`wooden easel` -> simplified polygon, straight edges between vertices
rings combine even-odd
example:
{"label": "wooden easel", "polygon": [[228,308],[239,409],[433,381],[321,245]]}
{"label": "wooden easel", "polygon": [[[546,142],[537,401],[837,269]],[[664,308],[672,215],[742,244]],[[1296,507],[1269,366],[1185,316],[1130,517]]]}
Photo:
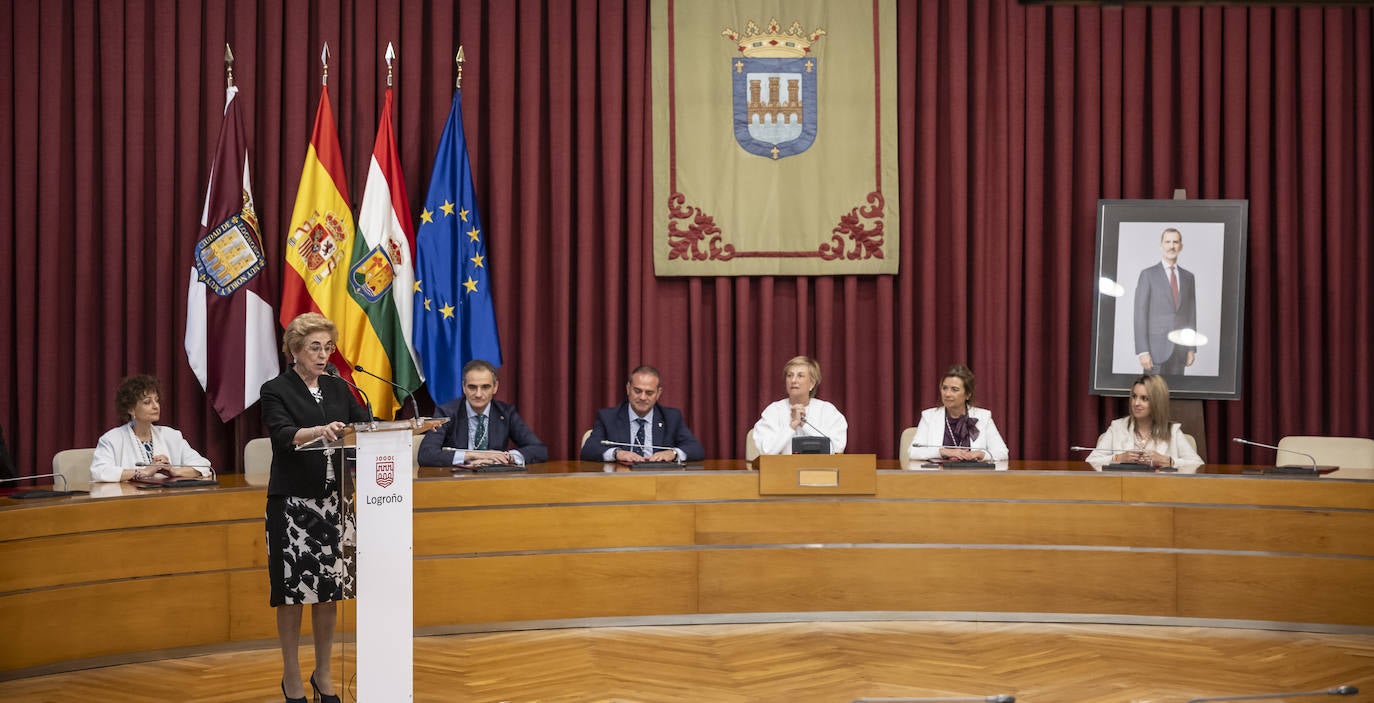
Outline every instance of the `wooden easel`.
{"label": "wooden easel", "polygon": [[[1183,432],[1194,437],[1198,443],[1197,452],[1204,462],[1207,461],[1205,419],[1202,401],[1197,399],[1179,399],[1170,401],[1171,421],[1180,422]],[[1186,189],[1179,188],[1174,190],[1173,200],[1187,200]]]}

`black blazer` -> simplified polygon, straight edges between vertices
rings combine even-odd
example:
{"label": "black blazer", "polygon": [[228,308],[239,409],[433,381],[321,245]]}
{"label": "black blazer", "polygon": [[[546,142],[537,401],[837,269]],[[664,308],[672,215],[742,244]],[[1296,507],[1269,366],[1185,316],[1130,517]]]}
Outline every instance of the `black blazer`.
{"label": "black blazer", "polygon": [[[331,376],[321,376],[318,381],[324,400],[317,404],[304,382],[289,365],[279,376],[263,384],[261,391],[262,418],[271,439],[273,451],[268,490],[268,496],[290,496],[306,498],[322,498],[326,496],[326,459],[322,451],[295,451],[293,439],[300,427],[311,427],[333,421],[365,422],[371,419],[363,406],[358,403],[345,383]],[[342,475],[344,464],[342,455],[336,452],[334,459],[336,475]]]}
{"label": "black blazer", "polygon": [[[493,450],[502,451],[512,444],[521,452],[526,464],[548,461],[548,449],[522,419],[513,405],[494,400],[490,402],[488,426],[488,447]],[[436,417],[448,417],[452,420],[444,426],[442,431],[425,433],[417,456],[420,466],[448,466],[452,464],[454,452],[442,448],[468,449],[469,435],[466,398],[460,398],[436,408]]]}
{"label": "black blazer", "polygon": [[[702,461],[705,457],[705,450],[686,425],[680,410],[655,404],[652,412],[653,424],[653,443],[658,446],[671,446],[683,451],[687,461]],[[629,406],[628,401],[617,406],[599,410],[590,436],[581,449],[580,458],[585,461],[603,461],[603,455],[607,447],[600,443],[604,440],[626,443],[632,442],[629,416]]]}

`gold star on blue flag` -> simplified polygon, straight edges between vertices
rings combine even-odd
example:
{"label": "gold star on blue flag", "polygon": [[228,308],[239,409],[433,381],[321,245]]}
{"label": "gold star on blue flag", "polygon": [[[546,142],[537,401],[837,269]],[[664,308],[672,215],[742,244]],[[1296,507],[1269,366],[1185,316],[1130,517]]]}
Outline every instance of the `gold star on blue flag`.
{"label": "gold star on blue flag", "polygon": [[460,89],[455,94],[435,159],[424,211],[431,217],[422,219],[417,234],[416,276],[417,284],[413,337],[432,399],[439,405],[462,396],[462,366],[472,359],[483,359],[499,367],[502,360],[491,292],[485,239],[475,196],[462,121]]}

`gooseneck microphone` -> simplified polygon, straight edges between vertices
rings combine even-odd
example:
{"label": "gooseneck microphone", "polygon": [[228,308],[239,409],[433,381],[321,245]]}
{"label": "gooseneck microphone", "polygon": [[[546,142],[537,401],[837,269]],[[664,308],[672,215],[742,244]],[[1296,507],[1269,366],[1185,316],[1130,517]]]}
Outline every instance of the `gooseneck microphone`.
{"label": "gooseneck microphone", "polygon": [[401,401],[403,405],[407,396],[411,402],[413,411],[413,418],[418,422],[420,418],[420,414],[418,408],[418,403],[414,396],[414,391],[408,390],[390,380],[369,371],[359,364],[353,366],[354,370],[384,382],[403,393]]}
{"label": "gooseneck microphone", "polygon": [[368,413],[369,418],[372,419],[376,417],[373,407],[367,394],[358,386],[341,376],[338,368],[332,363],[328,363],[325,368],[327,374],[343,382],[347,385],[360,393],[365,403]]}
{"label": "gooseneck microphone", "polygon": [[853,703],[1015,703],[1015,696],[1007,694],[1000,694],[984,697],[941,697],[931,698],[927,697],[915,698],[862,698],[854,700]]}
{"label": "gooseneck microphone", "polygon": [[988,449],[980,449],[967,446],[935,444],[926,444],[916,443],[911,446],[928,449],[954,449],[983,452],[983,458],[971,460],[954,460],[939,456],[924,460],[928,463],[922,465],[922,468],[938,467],[949,469],[994,469],[996,465],[992,458],[992,452]]}
{"label": "gooseneck microphone", "polygon": [[1256,442],[1236,437],[1232,441],[1236,443],[1270,449],[1280,452],[1296,454],[1307,458],[1311,463],[1311,467],[1289,466],[1275,466],[1272,473],[1280,473],[1300,475],[1318,475],[1317,463],[1315,457],[1310,454],[1273,445]]}
{"label": "gooseneck microphone", "polygon": [[[634,449],[645,445],[639,445],[628,443],[616,442],[608,440],[602,440],[601,443],[604,446],[613,446]],[[647,445],[648,448],[656,450],[675,450],[676,447],[669,446]]]}
{"label": "gooseneck microphone", "polygon": [[66,476],[60,473],[53,473],[37,474],[33,475],[8,478],[0,478],[0,483],[15,482],[43,478],[48,478],[61,479],[63,486],[62,493],[66,494],[83,493],[80,491],[72,491],[68,490],[69,485]]}
{"label": "gooseneck microphone", "polygon": [[814,425],[803,415],[802,420],[804,424],[814,430],[819,436],[823,437],[830,442],[832,447],[834,446],[834,440],[828,435]]}
{"label": "gooseneck microphone", "polygon": [[1355,695],[1360,691],[1357,687],[1349,685],[1344,685],[1322,690],[1299,692],[1287,692],[1260,694],[1210,697],[1204,697],[1191,699],[1186,703],[1208,703],[1220,701],[1251,700],[1284,698],[1328,695],[1339,696]]}
{"label": "gooseneck microphone", "polygon": [[[1153,462],[1153,455],[1149,463],[1109,463],[1100,468],[1104,471],[1135,471],[1139,472],[1148,471],[1174,472],[1178,470],[1176,466],[1168,465],[1162,465],[1156,466]],[[1124,449],[1101,448],[1081,446],[1071,446],[1069,451],[1087,451],[1091,454],[1101,452],[1110,452],[1114,457],[1117,452],[1125,452],[1134,451],[1128,448]]]}
{"label": "gooseneck microphone", "polygon": [[1104,448],[1081,446],[1070,446],[1069,451],[1085,451],[1091,454],[1101,452],[1108,452],[1115,454],[1117,450],[1110,448]]}
{"label": "gooseneck microphone", "polygon": [[200,469],[203,468],[210,470],[210,478],[217,480],[217,473],[211,464],[191,464],[187,463],[177,464],[165,463],[143,462],[136,462],[135,466],[140,467],[149,467],[172,468],[183,467]]}

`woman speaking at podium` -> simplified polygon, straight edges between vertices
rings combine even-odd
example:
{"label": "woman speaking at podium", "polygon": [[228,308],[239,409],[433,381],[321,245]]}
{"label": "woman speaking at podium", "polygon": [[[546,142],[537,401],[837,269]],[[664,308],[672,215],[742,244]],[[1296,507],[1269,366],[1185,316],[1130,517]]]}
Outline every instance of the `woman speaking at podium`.
{"label": "woman speaking at podium", "polygon": [[941,406],[923,410],[908,458],[918,460],[931,460],[937,457],[953,461],[974,461],[993,462],[1008,461],[1009,449],[997,429],[990,411],[974,406],[975,377],[971,369],[961,363],[947,369],[940,383]]}
{"label": "woman speaking at podium", "polygon": [[333,442],[343,435],[348,423],[370,421],[367,411],[355,400],[346,382],[327,374],[330,358],[336,348],[336,328],[330,320],[317,313],[305,313],[292,320],[283,334],[283,350],[292,360],[287,370],[261,387],[262,416],[270,435],[273,451],[268,490],[266,521],[269,578],[283,662],[282,695],[291,703],[304,702],[304,689],[298,658],[298,647],[304,606],[310,604],[316,667],[308,679],[320,699],[328,703],[339,702],[331,677],[331,651],[339,601],[354,596],[353,574],[343,552],[344,534],[353,528],[342,497],[343,452],[328,449],[296,451],[298,444]]}
{"label": "woman speaking at podium", "polygon": [[157,378],[147,375],[135,375],[122,380],[116,392],[116,411],[123,424],[108,431],[98,439],[90,470],[92,482],[119,482],[149,476],[160,471],[175,477],[209,476],[211,463],[190,446],[179,431],[170,427],[156,425],[160,418],[160,387]]}

